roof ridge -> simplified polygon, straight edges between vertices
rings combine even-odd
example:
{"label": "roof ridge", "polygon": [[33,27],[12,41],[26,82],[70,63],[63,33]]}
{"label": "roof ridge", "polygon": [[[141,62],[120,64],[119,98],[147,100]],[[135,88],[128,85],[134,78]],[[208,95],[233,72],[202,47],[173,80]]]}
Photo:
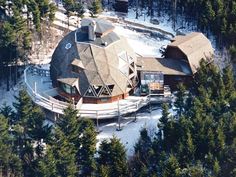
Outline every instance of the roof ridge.
{"label": "roof ridge", "polygon": [[[188,35],[183,36],[181,37],[185,38],[184,41],[180,41],[182,42],[178,45],[175,46],[179,46],[185,44],[187,41],[188,43],[191,38],[192,41],[194,37],[195,38],[200,35],[204,36],[205,37],[202,33],[193,32]],[[192,36],[193,35],[190,34],[197,34]],[[188,37],[189,39],[187,39]],[[174,42],[175,42],[175,41],[174,40]]]}

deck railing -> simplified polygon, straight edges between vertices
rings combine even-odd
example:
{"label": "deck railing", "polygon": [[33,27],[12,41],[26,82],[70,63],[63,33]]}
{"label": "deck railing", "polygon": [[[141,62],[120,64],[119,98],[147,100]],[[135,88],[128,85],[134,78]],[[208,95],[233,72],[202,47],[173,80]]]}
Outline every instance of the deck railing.
{"label": "deck railing", "polygon": [[[51,96],[50,95],[49,93],[48,95],[46,90],[44,93],[39,94],[36,89],[36,88],[33,89],[31,85],[28,82],[27,74],[39,75],[40,76],[45,77],[49,77],[49,71],[47,70],[31,66],[28,66],[24,71],[24,79],[27,90],[28,93],[34,102],[40,106],[41,106],[54,112],[62,114],[64,109],[68,107],[69,105],[69,103],[63,102],[56,99]],[[53,90],[49,90],[47,91],[51,91]],[[55,91],[54,89],[53,91]]]}
{"label": "deck railing", "polygon": [[[57,95],[57,88],[52,89],[45,91],[40,94],[40,92],[37,92],[36,88],[33,89],[33,83],[29,84],[28,80],[27,75],[28,74],[38,75],[44,77],[49,77],[49,71],[47,70],[31,66],[30,66],[24,70],[24,79],[27,90],[28,93],[34,102],[40,106],[41,106],[47,109],[60,114],[63,114],[64,109],[66,109],[69,105],[69,103],[58,100],[52,97]],[[133,101],[126,104],[120,103],[118,100],[117,106],[113,107],[115,108],[105,109],[97,109],[99,110],[85,109],[81,108],[82,106],[82,102],[83,102],[82,98],[78,101],[76,105],[74,105],[77,110],[78,108],[78,113],[81,117],[85,117],[95,119],[104,119],[109,118],[116,117],[120,115],[123,115],[134,112],[145,106],[149,104],[151,100],[148,96],[147,96],[140,99],[134,99]]]}

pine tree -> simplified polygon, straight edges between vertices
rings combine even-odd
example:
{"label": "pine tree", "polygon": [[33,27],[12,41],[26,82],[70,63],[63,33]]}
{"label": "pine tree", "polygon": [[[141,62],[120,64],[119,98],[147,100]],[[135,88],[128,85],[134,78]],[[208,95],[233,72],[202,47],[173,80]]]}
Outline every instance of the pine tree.
{"label": "pine tree", "polygon": [[162,105],[162,116],[159,121],[158,125],[159,131],[161,135],[161,139],[162,138],[166,135],[166,127],[169,120],[169,114],[170,114],[169,112],[169,108],[167,104],[166,103]]}
{"label": "pine tree", "polygon": [[[16,138],[15,145],[19,155],[22,160],[23,164],[23,171],[25,176],[34,174],[37,158],[41,157],[43,153],[43,147],[42,140],[50,139],[51,128],[44,124],[45,117],[41,110],[38,106],[34,105],[29,96],[25,90],[21,90],[16,98],[16,103],[13,104],[16,110],[15,116],[16,118],[14,124],[13,134]],[[36,143],[36,147],[32,146]]]}
{"label": "pine tree", "polygon": [[140,137],[138,141],[135,145],[134,150],[135,148],[135,153],[141,155],[138,157],[140,157],[143,162],[144,162],[147,157],[148,159],[148,154],[152,144],[151,140],[148,134],[148,132],[146,128],[143,128],[140,132]]}
{"label": "pine tree", "polygon": [[21,163],[19,157],[13,150],[13,145],[12,141],[13,141],[12,137],[9,132],[9,127],[7,119],[2,115],[0,113],[0,176],[21,176],[22,172],[22,168]]}
{"label": "pine tree", "polygon": [[214,176],[218,177],[216,176],[218,176],[220,172],[220,167],[219,162],[216,158],[213,165],[213,172]]}
{"label": "pine tree", "polygon": [[9,124],[12,125],[14,121],[13,118],[14,120],[14,112],[11,106],[7,105],[5,103],[1,106],[3,107],[0,107],[0,114],[1,114],[9,120]]}
{"label": "pine tree", "polygon": [[146,176],[150,175],[150,172],[147,167],[149,164],[153,163],[152,160],[153,156],[154,156],[152,147],[152,143],[151,139],[148,134],[148,132],[146,128],[142,128],[140,132],[140,136],[138,142],[134,145],[135,153],[133,158],[131,161],[131,165],[132,175],[135,176]]}
{"label": "pine tree", "polygon": [[56,177],[57,175],[56,162],[57,162],[54,156],[54,152],[53,152],[51,147],[48,144],[47,149],[45,156],[43,156],[43,157],[39,159],[36,172],[36,175],[40,177]]}
{"label": "pine tree", "polygon": [[185,103],[186,95],[186,91],[185,87],[182,83],[177,86],[178,91],[176,95],[176,99],[174,103],[176,114],[179,119],[180,115],[181,117],[185,109]]}
{"label": "pine tree", "polygon": [[216,142],[216,147],[219,153],[220,153],[224,150],[225,146],[225,135],[223,131],[222,127],[218,126],[217,130],[216,131],[217,135],[216,133],[216,140],[217,144]]}
{"label": "pine tree", "polygon": [[75,145],[78,139],[79,133],[79,120],[77,116],[78,112],[77,110],[72,107],[72,105],[69,106],[69,107],[64,110],[64,114],[63,115],[60,119],[57,124],[61,131],[62,131],[71,143],[72,141]]}
{"label": "pine tree", "polygon": [[235,97],[235,83],[233,74],[232,69],[233,68],[227,67],[223,69],[223,74],[222,78],[224,83],[226,95],[226,99],[231,99],[234,95]]}
{"label": "pine tree", "polygon": [[64,114],[57,124],[58,128],[64,135],[67,141],[68,141],[74,146],[75,150],[76,157],[77,171],[79,171],[79,176],[91,176],[95,173],[96,167],[96,162],[94,156],[94,155],[96,151],[96,134],[94,124],[91,120],[87,119],[82,119],[78,117],[77,118],[78,112],[71,106],[68,107],[68,108],[64,110]]}
{"label": "pine tree", "polygon": [[163,104],[162,107],[162,116],[159,121],[158,126],[159,130],[158,131],[158,138],[161,139],[162,139],[163,146],[167,149],[165,150],[169,150],[175,146],[172,145],[175,145],[178,141],[178,136],[177,138],[178,133],[178,129],[176,127],[176,120],[174,120],[174,117],[169,115],[169,108],[167,104]]}
{"label": "pine tree", "polygon": [[184,176],[188,177],[186,176],[197,177],[204,177],[204,170],[202,165],[198,163],[199,164],[188,167],[186,172],[183,172],[183,176]]}
{"label": "pine tree", "polygon": [[110,172],[109,171],[109,167],[105,165],[98,165],[98,173],[97,171],[98,177],[109,177]]}
{"label": "pine tree", "polygon": [[179,177],[181,173],[181,170],[177,159],[176,158],[173,154],[170,154],[170,155],[166,161],[165,164],[164,170],[162,174],[163,174],[163,177]]}
{"label": "pine tree", "polygon": [[79,166],[80,172],[80,176],[86,177],[87,176],[92,176],[95,174],[96,166],[96,162],[94,156],[94,155],[96,151],[96,133],[95,129],[94,124],[91,120],[87,119],[81,119],[79,123],[79,139],[76,145],[77,149],[78,147],[77,154],[77,162]]}
{"label": "pine tree", "polygon": [[92,6],[90,8],[91,13],[92,11],[92,16],[93,16],[101,12],[102,9],[101,2],[100,0],[95,0],[92,2]]}
{"label": "pine tree", "polygon": [[128,167],[125,150],[124,147],[119,140],[115,137],[114,137],[109,140],[110,141],[104,140],[102,141],[99,148],[98,152],[99,156],[97,160],[97,163],[100,165],[107,166],[105,167],[109,168],[109,176],[120,177],[124,177],[128,176]]}
{"label": "pine tree", "polygon": [[[53,157],[49,157],[52,159],[56,159],[56,176],[63,176],[72,177],[77,175],[78,171],[77,172],[76,161],[76,151],[75,146],[71,143],[70,142],[63,132],[59,129],[61,128],[56,128],[54,138],[51,144],[51,149],[53,153]],[[54,164],[49,164],[50,166],[52,165],[52,169],[54,169]]]}

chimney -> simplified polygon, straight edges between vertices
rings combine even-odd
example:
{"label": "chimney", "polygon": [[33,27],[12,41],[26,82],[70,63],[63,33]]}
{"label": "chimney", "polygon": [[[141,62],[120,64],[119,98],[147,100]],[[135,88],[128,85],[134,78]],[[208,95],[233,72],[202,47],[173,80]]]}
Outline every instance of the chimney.
{"label": "chimney", "polygon": [[95,32],[96,26],[96,22],[92,20],[89,24],[88,27],[88,39],[92,41],[95,41],[96,37]]}

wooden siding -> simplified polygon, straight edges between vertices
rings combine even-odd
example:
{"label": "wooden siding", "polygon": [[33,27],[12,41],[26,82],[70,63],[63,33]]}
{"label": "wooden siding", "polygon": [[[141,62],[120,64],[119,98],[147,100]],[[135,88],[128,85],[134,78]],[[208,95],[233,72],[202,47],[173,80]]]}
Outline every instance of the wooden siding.
{"label": "wooden siding", "polygon": [[126,93],[128,94],[124,94],[112,97],[97,98],[87,97],[83,97],[83,103],[98,104],[107,103],[111,103],[115,101],[118,101],[118,99],[120,100],[125,98],[130,94]]}

